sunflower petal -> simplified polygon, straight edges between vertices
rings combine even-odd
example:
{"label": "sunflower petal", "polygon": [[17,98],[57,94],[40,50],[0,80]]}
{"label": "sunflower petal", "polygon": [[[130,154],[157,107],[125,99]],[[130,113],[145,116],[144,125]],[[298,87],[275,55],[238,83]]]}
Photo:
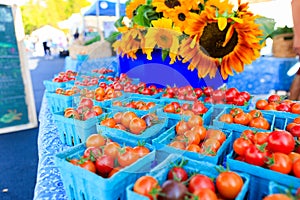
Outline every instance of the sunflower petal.
{"label": "sunflower petal", "polygon": [[230,40],[234,32],[234,30],[233,25],[230,25],[228,30],[226,34],[225,40],[222,45],[222,47],[225,47]]}
{"label": "sunflower petal", "polygon": [[222,31],[226,28],[227,24],[227,18],[223,17],[219,17],[218,20],[218,27],[220,31]]}
{"label": "sunflower petal", "polygon": [[236,17],[231,17],[229,18],[236,22],[242,24],[243,23],[243,19]]}

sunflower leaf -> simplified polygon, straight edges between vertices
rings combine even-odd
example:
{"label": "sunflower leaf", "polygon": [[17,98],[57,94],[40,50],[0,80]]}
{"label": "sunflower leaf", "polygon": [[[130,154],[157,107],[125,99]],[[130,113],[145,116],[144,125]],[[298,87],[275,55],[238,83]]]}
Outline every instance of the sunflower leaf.
{"label": "sunflower leaf", "polygon": [[146,27],[151,27],[151,21],[154,20],[158,19],[158,13],[155,12],[153,6],[151,5],[142,5],[137,9],[136,14],[133,18],[133,22],[136,24]]}
{"label": "sunflower leaf", "polygon": [[264,42],[267,38],[271,36],[271,35],[274,30],[275,23],[274,19],[263,17],[258,17],[260,18],[256,18],[255,22],[260,25],[260,28],[263,32],[263,36],[261,37],[260,44],[264,43]]}

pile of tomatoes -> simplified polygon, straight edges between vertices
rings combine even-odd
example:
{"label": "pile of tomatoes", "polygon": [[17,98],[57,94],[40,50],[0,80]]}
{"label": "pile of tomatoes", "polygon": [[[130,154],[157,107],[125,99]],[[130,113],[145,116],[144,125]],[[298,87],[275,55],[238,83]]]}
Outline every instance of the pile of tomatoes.
{"label": "pile of tomatoes", "polygon": [[120,144],[102,136],[101,134],[91,134],[87,139],[85,143],[86,144],[86,148],[83,154],[79,159],[75,158],[71,159],[66,159],[71,163],[75,165],[83,168],[91,172],[96,173],[104,178],[108,178],[112,176],[120,170],[134,163],[134,162],[150,153],[150,149],[143,145],[144,144],[139,144],[133,147],[131,146],[121,146]]}
{"label": "pile of tomatoes", "polygon": [[75,86],[71,87],[73,88],[68,89],[60,88],[56,88],[55,93],[58,94],[67,96],[71,96],[80,92],[80,89]]}
{"label": "pile of tomatoes", "polygon": [[[155,199],[162,200],[190,200],[203,199],[216,200],[220,198],[225,199],[232,199],[236,198],[242,189],[244,184],[242,177],[238,174],[234,172],[230,171],[223,171],[219,173],[216,177],[211,177],[207,175],[185,170],[187,169],[183,166],[178,165],[171,168],[167,173],[167,179],[160,185],[158,181],[154,176],[146,175],[141,177],[134,183],[133,190],[134,192],[147,197],[151,200]],[[167,170],[165,168],[161,170]],[[210,170],[214,170],[213,168]]]}
{"label": "pile of tomatoes", "polygon": [[219,149],[226,139],[226,135],[223,131],[215,129],[207,129],[203,126],[203,122],[201,116],[193,115],[186,121],[182,120],[178,122],[175,126],[175,136],[169,145],[169,146],[180,149],[203,154],[212,156],[216,155]]}
{"label": "pile of tomatoes", "polygon": [[123,102],[121,101],[117,100],[113,102],[112,105],[115,106],[130,108],[140,110],[148,110],[156,106],[156,103],[152,101],[150,101],[146,102],[142,100],[138,100],[134,101],[136,100],[124,101]]}
{"label": "pile of tomatoes", "polygon": [[[298,137],[299,139],[300,135],[300,117],[296,117],[298,118],[294,118],[292,122],[288,123],[286,127],[286,130],[291,133],[294,137]],[[299,144],[300,146],[300,143]]]}
{"label": "pile of tomatoes", "polygon": [[169,98],[173,98],[177,99],[182,100],[194,101],[198,99],[202,96],[203,92],[201,88],[194,88],[190,85],[186,85],[188,86],[177,87],[177,86],[172,87],[168,86],[168,87],[164,89],[162,97]]}
{"label": "pile of tomatoes", "polygon": [[240,108],[233,108],[231,109],[230,109],[229,113],[226,113],[222,114],[218,120],[226,123],[231,124],[233,123],[251,127],[259,129],[269,130],[270,128],[270,124],[266,118],[265,118],[260,110],[251,110],[248,112],[246,112]]}
{"label": "pile of tomatoes", "polygon": [[75,82],[75,86],[94,86],[98,85],[98,79],[99,81],[98,77],[89,76],[83,75],[82,74],[80,80],[78,77],[77,80]]}
{"label": "pile of tomatoes", "polygon": [[210,87],[206,87],[204,88],[203,89],[203,93],[205,97],[204,100],[204,102],[216,104],[230,104],[239,106],[243,106],[248,105],[251,98],[251,96],[248,92],[244,91],[241,92],[239,91],[235,88],[222,89],[218,89],[214,90],[214,89]]}
{"label": "pile of tomatoes", "polygon": [[110,117],[104,118],[101,122],[100,120],[100,125],[118,129],[130,132],[130,133],[138,135],[143,133],[146,129],[146,128],[150,127],[154,124],[159,122],[158,116],[156,114],[152,113],[147,114],[141,117],[140,117],[134,112],[130,111],[126,111],[124,112],[118,112],[114,113],[112,117]]}
{"label": "pile of tomatoes", "polygon": [[168,103],[164,106],[163,111],[167,113],[181,114],[185,115],[190,116],[194,114],[198,115],[202,115],[205,114],[208,110],[208,109],[203,103],[203,102],[197,100],[192,103],[184,103],[180,104],[180,103],[175,101]]}
{"label": "pile of tomatoes", "polygon": [[285,97],[280,96],[276,94],[272,94],[274,95],[270,95],[267,100],[263,99],[258,100],[256,103],[256,108],[260,110],[270,110],[279,111],[288,112],[296,114],[300,114],[300,102],[298,102],[292,101],[288,99],[284,99]]}
{"label": "pile of tomatoes", "polygon": [[65,71],[67,72],[60,72],[57,76],[52,79],[53,82],[66,82],[75,80],[76,76],[77,76],[77,72],[70,70]]}
{"label": "pile of tomatoes", "polygon": [[234,152],[238,155],[235,159],[246,162],[250,164],[263,167],[285,174],[290,174],[300,178],[300,147],[296,145],[296,140],[294,136],[290,133],[286,131],[282,130],[277,130],[270,132],[255,132],[251,130],[246,130],[242,132],[240,137],[235,140],[233,144],[233,148]]}
{"label": "pile of tomatoes", "polygon": [[111,69],[104,67],[99,68],[101,69],[93,69],[92,72],[94,73],[105,74],[111,73],[115,72]]}
{"label": "pile of tomatoes", "polygon": [[75,108],[71,107],[64,110],[64,117],[69,118],[73,118],[78,120],[82,120],[84,121],[94,117],[97,116],[101,115],[103,112],[102,108],[100,106],[94,105],[93,101],[89,98],[81,98],[81,99],[78,106]]}

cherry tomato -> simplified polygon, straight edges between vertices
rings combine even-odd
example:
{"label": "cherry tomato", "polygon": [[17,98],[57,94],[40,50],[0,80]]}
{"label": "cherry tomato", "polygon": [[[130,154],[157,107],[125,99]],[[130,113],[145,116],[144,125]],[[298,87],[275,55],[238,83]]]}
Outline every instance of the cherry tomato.
{"label": "cherry tomato", "polygon": [[252,144],[253,144],[249,139],[241,138],[242,137],[238,138],[234,141],[233,145],[233,149],[235,152],[236,153],[239,155],[243,156],[245,153],[247,148]]}
{"label": "cherry tomato", "polygon": [[294,175],[298,178],[300,178],[300,159],[297,159],[293,164],[292,170]]}
{"label": "cherry tomato", "polygon": [[178,122],[175,127],[176,134],[181,135],[188,130],[189,130],[189,127],[187,122],[183,120],[182,120]]}
{"label": "cherry tomato", "polygon": [[222,115],[221,115],[219,120],[222,122],[229,123],[229,124],[233,123],[233,116],[230,114],[226,114],[226,113]]}
{"label": "cherry tomato", "polygon": [[233,119],[233,121],[234,123],[243,125],[247,126],[250,122],[250,121],[249,117],[247,113],[242,112],[242,113],[237,114]]}
{"label": "cherry tomato", "polygon": [[249,126],[252,127],[256,128],[261,129],[267,130],[270,129],[270,125],[268,121],[265,118],[261,117],[257,117],[259,118],[255,118],[250,121]]}
{"label": "cherry tomato", "polygon": [[182,181],[186,181],[188,178],[188,174],[185,170],[185,169],[181,167],[176,167],[176,166],[174,167],[168,172],[167,179],[171,179],[172,181],[174,179]]}
{"label": "cherry tomato", "polygon": [[200,189],[202,189],[206,188],[212,190],[214,193],[215,191],[215,186],[213,182],[208,176],[200,174],[196,174],[191,178],[189,182],[188,187],[189,192],[193,193],[194,192]]}
{"label": "cherry tomato", "polygon": [[96,169],[95,164],[90,160],[88,159],[84,161],[79,161],[79,166],[93,173],[96,173]]}
{"label": "cherry tomato", "polygon": [[203,120],[201,116],[197,115],[194,115],[192,116],[188,119],[187,124],[190,129],[196,126],[202,126],[203,124]]}
{"label": "cherry tomato", "polygon": [[[160,188],[159,184],[157,180],[151,176],[143,176],[138,179],[137,180],[134,184],[133,191],[139,194],[147,197],[151,200],[153,200],[154,199],[152,195],[149,193],[155,189],[159,189]],[[157,196],[158,195],[154,196],[157,197]]]}
{"label": "cherry tomato", "polygon": [[217,176],[216,181],[216,187],[221,196],[227,199],[235,199],[241,190],[243,186],[243,180],[238,174],[234,172],[226,171],[227,172],[222,172]]}
{"label": "cherry tomato", "polygon": [[106,144],[103,150],[104,154],[109,156],[115,159],[116,158],[117,158],[120,148],[121,148],[119,144],[115,142],[110,142]]}
{"label": "cherry tomato", "polygon": [[256,108],[260,110],[264,110],[267,105],[268,105],[268,101],[263,99],[261,99],[257,101],[256,104]]}
{"label": "cherry tomato", "polygon": [[137,154],[140,158],[148,154],[149,152],[150,154],[150,150],[146,147],[142,145],[138,145],[140,146],[136,146],[133,148],[133,152]]}
{"label": "cherry tomato", "polygon": [[102,176],[106,177],[112,170],[114,167],[114,158],[110,156],[106,155],[102,155],[102,156],[97,158],[95,162],[95,166],[97,170],[97,173]]}
{"label": "cherry tomato", "polygon": [[106,141],[104,137],[100,134],[93,134],[91,135],[87,138],[85,143],[86,145],[86,147],[100,147],[105,145]]}
{"label": "cherry tomato", "polygon": [[291,108],[291,112],[296,114],[300,114],[300,103],[295,103]]}
{"label": "cherry tomato", "polygon": [[127,128],[129,128],[130,121],[134,118],[138,116],[133,112],[131,111],[127,111],[123,113],[121,119],[121,124]]}
{"label": "cherry tomato", "polygon": [[112,128],[114,128],[116,124],[115,120],[112,118],[107,118],[103,120],[100,122],[100,125],[105,126]]}
{"label": "cherry tomato", "polygon": [[[194,192],[193,191],[193,195],[199,199],[200,200],[200,199],[203,200],[217,200],[218,198],[215,192],[214,193],[211,189],[205,188],[201,189],[199,189]],[[192,197],[191,200],[193,200],[196,198]]]}
{"label": "cherry tomato", "polygon": [[147,127],[145,120],[142,119],[138,117],[136,117],[132,119],[129,124],[129,129],[131,133],[136,134],[141,134]]}
{"label": "cherry tomato", "polygon": [[262,199],[264,200],[291,200],[291,198],[285,194],[281,194],[277,193],[279,194],[272,194],[267,196]]}
{"label": "cherry tomato", "polygon": [[250,164],[252,164],[258,166],[263,166],[265,163],[267,154],[266,150],[260,150],[257,146],[253,144],[254,145],[252,145],[246,149],[244,156],[245,156],[245,161]]}
{"label": "cherry tomato", "polygon": [[135,153],[136,152],[130,150],[126,150],[126,148],[124,151],[126,152],[122,152],[123,150],[123,148],[118,154],[117,158],[118,162],[121,167],[125,167],[130,165],[135,162],[139,159],[139,155]]}
{"label": "cherry tomato", "polygon": [[269,169],[285,174],[289,174],[291,172],[293,163],[289,156],[283,153],[278,152],[274,152],[267,162]]}
{"label": "cherry tomato", "polygon": [[295,141],[293,137],[289,132],[283,131],[274,131],[270,133],[268,137],[268,149],[272,151],[273,152],[279,152],[283,153],[288,154],[294,150],[295,145]]}
{"label": "cherry tomato", "polygon": [[279,95],[275,94],[274,94],[272,96],[271,94],[268,98],[268,101],[269,103],[274,102],[278,103],[281,102],[281,97]]}

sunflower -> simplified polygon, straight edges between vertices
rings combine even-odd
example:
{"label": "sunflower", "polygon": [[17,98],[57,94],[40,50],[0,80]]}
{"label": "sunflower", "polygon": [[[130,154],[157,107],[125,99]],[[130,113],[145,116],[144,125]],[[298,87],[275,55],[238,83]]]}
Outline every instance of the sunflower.
{"label": "sunflower", "polygon": [[131,28],[127,30],[129,31],[123,33],[122,36],[122,40],[117,40],[112,46],[117,53],[124,57],[125,53],[128,57],[135,59],[137,59],[136,54],[136,52],[144,46],[144,37],[143,28]]}
{"label": "sunflower", "polygon": [[146,0],[131,0],[126,6],[126,16],[130,19],[132,19],[135,15],[135,13],[138,7],[142,5],[146,4]]}
{"label": "sunflower", "polygon": [[188,18],[190,18],[189,5],[187,4],[183,4],[182,6],[178,6],[173,9],[172,12],[168,13],[166,13],[166,17],[171,18],[175,25],[176,26],[180,27],[181,31],[184,32],[185,28],[188,26],[187,21]]}
{"label": "sunflower", "polygon": [[153,7],[156,7],[156,12],[163,12],[163,16],[166,17],[167,17],[168,13],[172,12],[175,7],[183,5],[182,4],[180,0],[152,0],[152,3]]}
{"label": "sunflower", "polygon": [[190,61],[189,69],[193,70],[197,67],[199,77],[204,77],[209,74],[210,77],[214,77],[219,67],[223,79],[227,79],[229,75],[233,75],[233,71],[238,73],[243,71],[244,64],[249,64],[254,60],[259,57],[261,46],[259,43],[259,38],[262,34],[257,24],[255,24],[255,17],[246,12],[245,9],[240,10],[244,18],[240,20],[239,16],[230,15],[226,17],[222,15],[218,17],[216,15],[217,8],[213,6],[206,6],[204,10],[199,15],[191,13],[191,18],[189,21],[190,26],[187,27],[185,32],[190,36],[190,38],[183,40],[179,53],[182,57],[184,62]]}
{"label": "sunflower", "polygon": [[149,28],[145,36],[144,51],[147,55],[147,59],[152,60],[152,58],[151,54],[155,46],[169,51],[169,55],[171,59],[170,64],[173,64],[176,60],[177,55],[178,53],[179,45],[179,41],[178,37],[182,34],[179,27],[173,26],[173,23],[171,19],[162,18],[157,20],[152,21],[152,23],[153,27]]}

